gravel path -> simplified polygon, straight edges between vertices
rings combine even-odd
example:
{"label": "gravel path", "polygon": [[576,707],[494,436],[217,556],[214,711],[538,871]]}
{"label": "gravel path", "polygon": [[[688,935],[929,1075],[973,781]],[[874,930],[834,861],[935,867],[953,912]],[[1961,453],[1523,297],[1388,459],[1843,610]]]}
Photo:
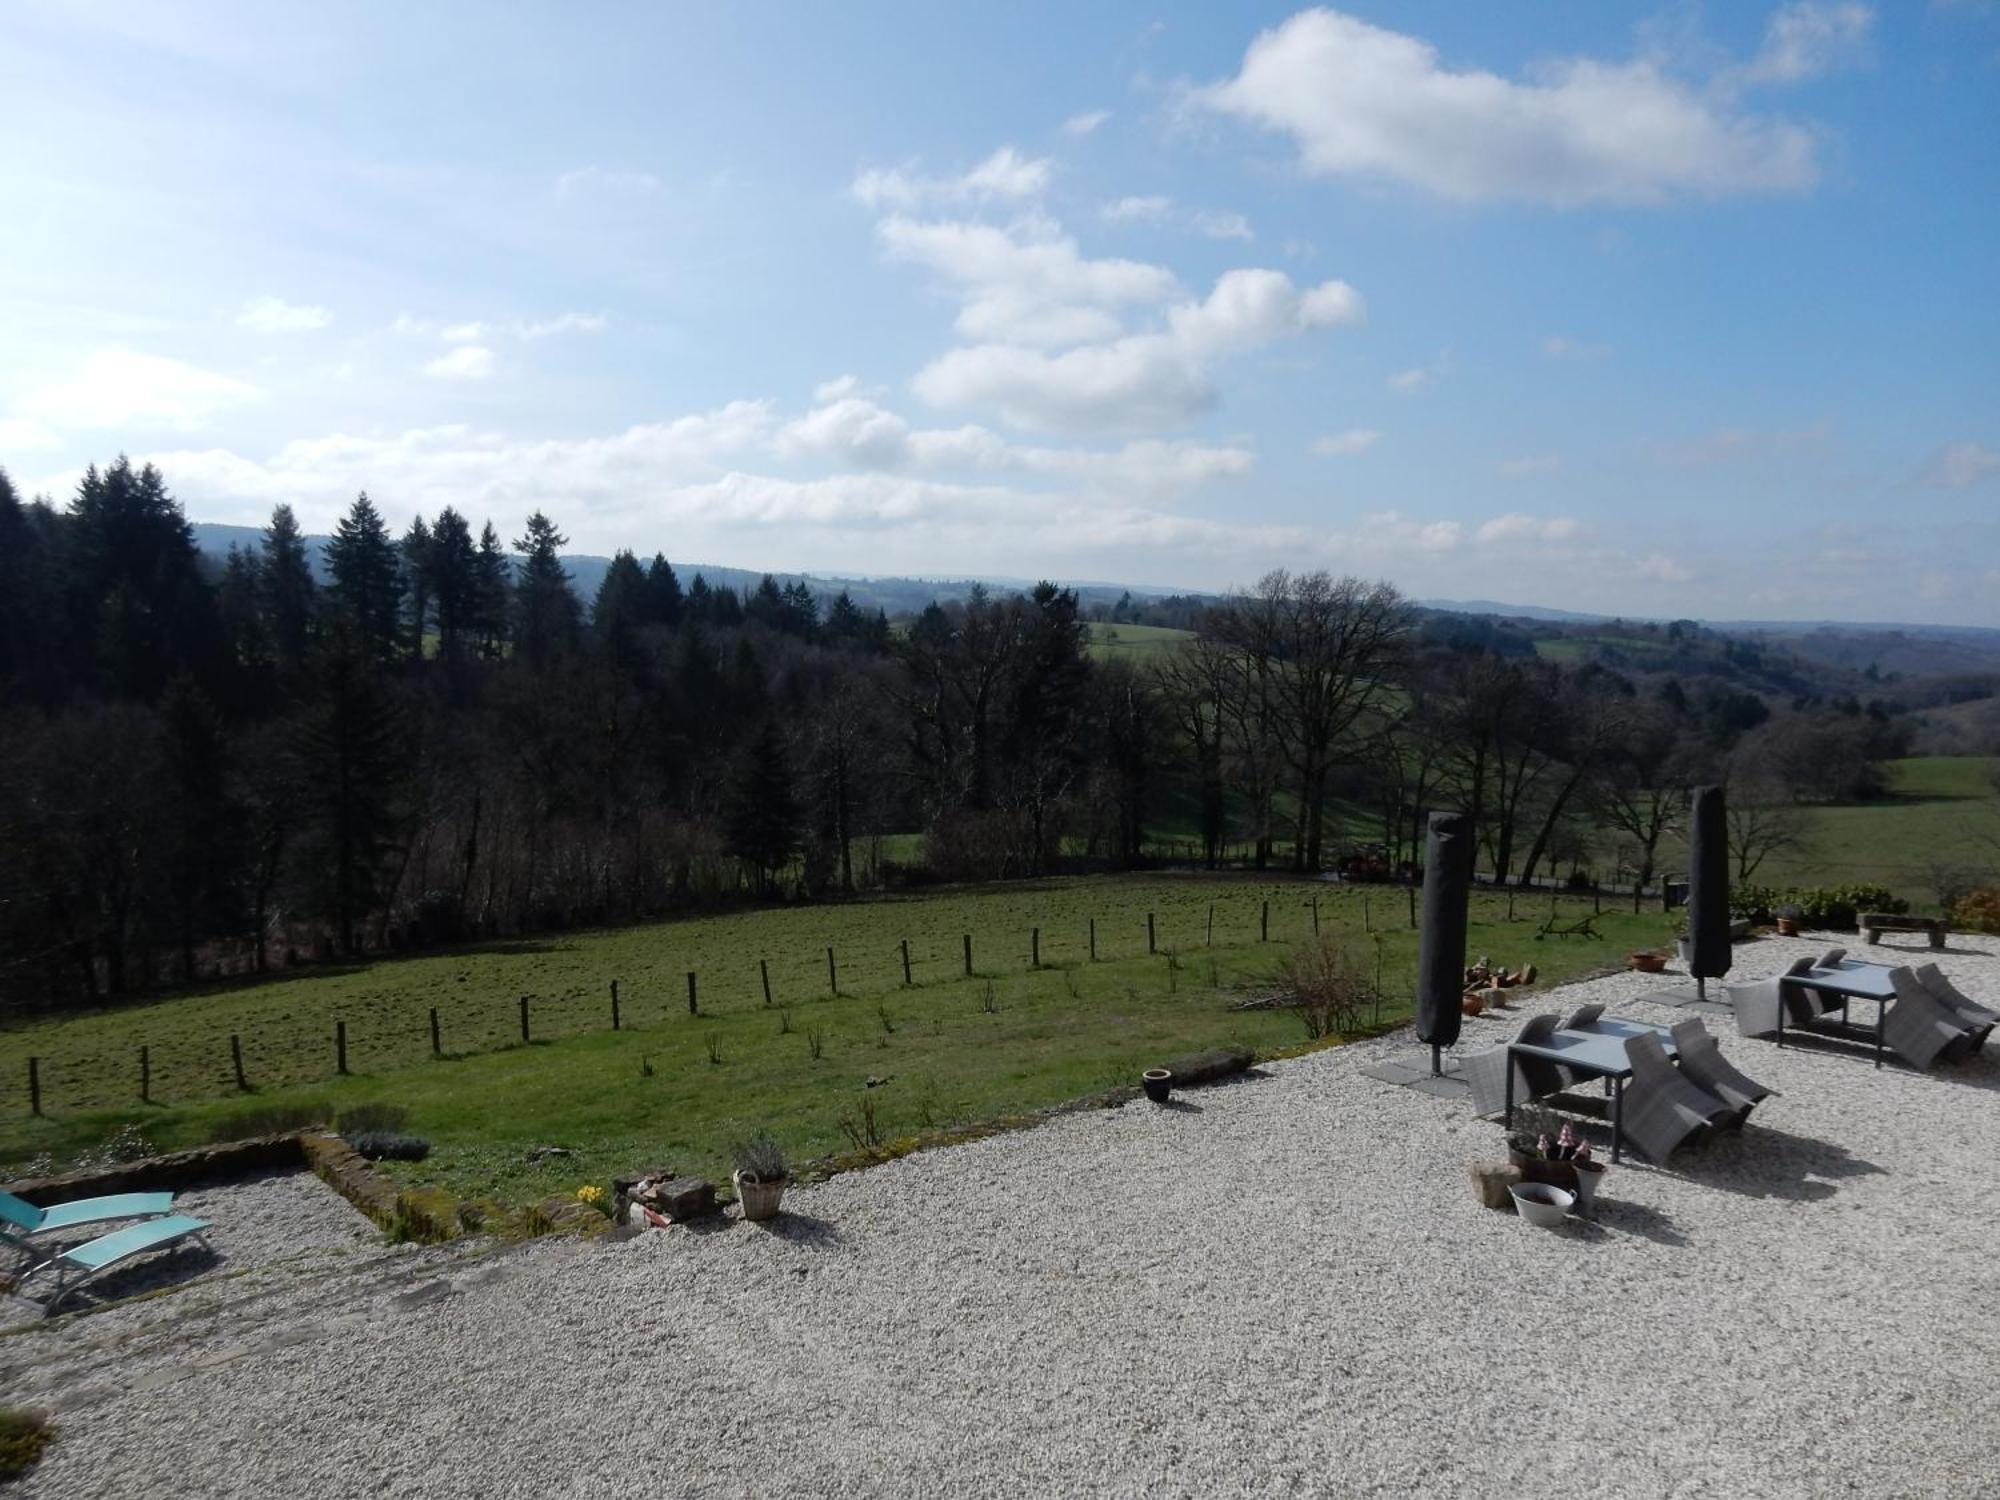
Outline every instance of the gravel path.
{"label": "gravel path", "polygon": [[[271,1300],[239,1326],[218,1317],[170,1353],[137,1340],[128,1377],[57,1395],[62,1433],[25,1494],[152,1497],[168,1476],[181,1491],[235,1495],[1023,1494],[1974,1495],[2000,1477],[2000,1299],[1994,1195],[2000,1164],[2000,1045],[1960,1068],[1921,1076],[1843,1051],[1746,1041],[1710,1018],[1737,1064],[1782,1091],[1744,1132],[1659,1170],[1629,1162],[1609,1174],[1602,1225],[1544,1232],[1475,1204],[1463,1168],[1502,1156],[1499,1130],[1456,1103],[1359,1077],[1358,1066],[1413,1050],[1409,1034],[1300,1059],[1163,1109],[1141,1102],[902,1161],[794,1193],[776,1230],[738,1224],[588,1244],[554,1242],[478,1259],[427,1252]],[[1662,981],[1623,974],[1553,992],[1540,1003],[1625,1002]],[[1945,968],[1975,996],[2000,997],[2000,957],[1948,953]],[[1736,979],[1755,979],[1819,944],[1769,940],[1738,950]],[[7,1338],[12,1374],[60,1345],[61,1329]],[[1473,1047],[1512,1031],[1514,1019],[1474,1025]]]}

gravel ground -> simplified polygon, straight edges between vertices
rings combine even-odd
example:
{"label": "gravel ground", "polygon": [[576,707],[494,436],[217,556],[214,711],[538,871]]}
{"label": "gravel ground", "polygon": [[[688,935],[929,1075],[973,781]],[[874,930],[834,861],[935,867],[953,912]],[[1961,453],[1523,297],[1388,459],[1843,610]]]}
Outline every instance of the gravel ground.
{"label": "gravel ground", "polygon": [[[1993,1202],[2000,1155],[2000,1044],[1965,1066],[1922,1076],[1839,1049],[1751,1042],[1709,1017],[1737,1064],[1781,1091],[1742,1133],[1656,1169],[1628,1161],[1605,1182],[1602,1223],[1544,1232],[1475,1204],[1464,1167],[1503,1156],[1499,1130],[1457,1102],[1359,1077],[1359,1066],[1414,1050],[1409,1034],[1303,1058],[1160,1108],[1141,1102],[906,1160],[791,1193],[775,1230],[738,1223],[488,1255],[400,1252],[187,1324],[177,1342],[157,1323],[118,1343],[120,1309],[68,1325],[103,1342],[96,1366],[46,1384],[63,1430],[23,1492],[51,1496],[229,1495],[1248,1494],[1966,1496],[2000,1486],[2000,1306]],[[1974,996],[2000,997],[2000,943],[1971,939],[1943,960]],[[1551,992],[1541,1006],[1633,1000],[1661,980],[1623,974]],[[1758,978],[1822,943],[1768,940],[1738,950],[1736,979]],[[9,1379],[62,1352],[62,1328],[6,1338]],[[1519,1022],[1474,1023],[1467,1045],[1486,1046]]]}

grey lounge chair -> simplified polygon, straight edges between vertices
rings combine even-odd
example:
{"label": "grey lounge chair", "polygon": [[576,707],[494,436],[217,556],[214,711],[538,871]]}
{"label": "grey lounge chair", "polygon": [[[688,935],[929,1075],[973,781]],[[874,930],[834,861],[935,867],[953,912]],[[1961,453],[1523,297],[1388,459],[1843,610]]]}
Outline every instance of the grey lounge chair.
{"label": "grey lounge chair", "polygon": [[2000,1013],[1980,1005],[1962,992],[1944,975],[1936,963],[1928,962],[1915,968],[1913,972],[1919,983],[1947,1009],[1972,1028],[1974,1035],[1970,1050],[1977,1051],[1984,1043],[1996,1024],[2000,1022]]}
{"label": "grey lounge chair", "polygon": [[1951,1062],[1968,1055],[1973,1050],[1975,1030],[1934,996],[1907,966],[1889,971],[1896,996],[1883,1023],[1885,1044],[1913,1067],[1924,1069],[1940,1058]]}
{"label": "grey lounge chair", "polygon": [[124,1219],[154,1217],[171,1212],[174,1193],[165,1191],[129,1193],[88,1198],[44,1207],[33,1204],[13,1194],[0,1189],[0,1241],[20,1250],[32,1260],[36,1249],[28,1242],[35,1235]]}
{"label": "grey lounge chair", "polygon": [[1818,967],[1829,969],[1835,968],[1846,958],[1847,949],[1840,947],[1836,947],[1828,950],[1818,961]]}
{"label": "grey lounge chair", "polygon": [[1622,1129],[1626,1140],[1639,1148],[1651,1162],[1661,1163],[1680,1145],[1714,1126],[1727,1123],[1736,1113],[1732,1106],[1684,1077],[1669,1059],[1657,1034],[1648,1032],[1628,1038],[1624,1047],[1633,1072],[1623,1091]]}
{"label": "grey lounge chair", "polygon": [[1736,1112],[1731,1128],[1740,1128],[1754,1106],[1776,1092],[1744,1075],[1724,1058],[1716,1040],[1699,1018],[1690,1018],[1674,1025],[1672,1031],[1680,1072],[1698,1086],[1729,1104]]}
{"label": "grey lounge chair", "polygon": [[1740,1034],[1749,1037],[1765,1037],[1778,1032],[1781,1006],[1786,1019],[1796,1023],[1815,1019],[1823,1009],[1811,990],[1785,982],[1791,977],[1808,972],[1816,965],[1812,958],[1804,957],[1794,961],[1782,974],[1752,985],[1730,987],[1729,992]]}
{"label": "grey lounge chair", "polygon": [[1605,1005],[1600,1003],[1592,1003],[1579,1006],[1563,1024],[1563,1029],[1579,1029],[1588,1027],[1596,1022],[1604,1013]]}
{"label": "grey lounge chair", "polygon": [[205,1234],[209,1226],[206,1222],[186,1215],[174,1215],[133,1225],[72,1248],[53,1257],[28,1275],[53,1267],[56,1272],[56,1287],[43,1306],[44,1317],[52,1313],[58,1304],[86,1280],[110,1270],[135,1257],[192,1239],[206,1245]]}
{"label": "grey lounge chair", "polygon": [[[1513,1097],[1518,1104],[1562,1091],[1567,1082],[1566,1071],[1557,1064],[1539,1059],[1513,1056],[1504,1044],[1466,1057],[1462,1069],[1472,1092],[1474,1112],[1481,1116],[1497,1114],[1505,1110],[1508,1069],[1511,1061],[1514,1076]],[[1529,1018],[1516,1038],[1520,1042],[1548,1043],[1557,1027],[1558,1018],[1553,1013]]]}

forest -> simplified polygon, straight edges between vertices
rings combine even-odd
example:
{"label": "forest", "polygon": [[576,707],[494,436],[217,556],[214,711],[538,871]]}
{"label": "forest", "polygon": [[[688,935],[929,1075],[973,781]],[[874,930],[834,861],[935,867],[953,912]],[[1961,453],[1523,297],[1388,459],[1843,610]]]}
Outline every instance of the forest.
{"label": "forest", "polygon": [[1463,806],[1482,830],[1482,873],[1498,884],[1559,877],[1654,885],[1691,783],[1728,781],[1737,878],[1797,842],[1800,806],[1870,795],[1909,729],[1884,703],[1703,669],[1724,647],[1672,626],[1687,672],[1637,672],[1525,650],[1501,621],[1421,612],[1386,582],[1277,571],[1232,597],[1173,603],[1191,637],[1142,663],[1093,650],[1075,591],[1049,583],[1010,596],[983,590],[895,618],[769,578],[742,593],[621,551],[588,602],[571,587],[558,523],[537,512],[513,539],[448,507],[396,531],[365,493],[340,518],[318,577],[295,515],[280,504],[255,546],[206,557],[161,472],[123,459],[88,471],[69,500],[23,499],[0,471],[0,997],[15,1012],[77,1006],[167,985],[312,961],[623,922],[739,901],[818,900],[884,884],[995,879],[1182,862],[1394,878],[1411,870],[1427,808]]}

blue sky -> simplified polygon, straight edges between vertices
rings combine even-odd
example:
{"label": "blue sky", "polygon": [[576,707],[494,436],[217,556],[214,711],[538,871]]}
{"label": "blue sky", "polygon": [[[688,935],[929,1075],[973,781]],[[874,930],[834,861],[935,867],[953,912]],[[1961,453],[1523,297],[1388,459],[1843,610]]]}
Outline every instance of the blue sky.
{"label": "blue sky", "polygon": [[1387,576],[1415,593],[1663,615],[2000,623],[2000,6],[1969,1],[1729,5],[957,6],[40,5],[0,13],[0,460],[23,488],[64,497],[84,464],[123,451],[156,459],[196,519],[259,522],[282,500],[320,530],[365,486],[396,524],[449,503],[515,533],[540,506],[584,549],[793,570],[1079,577],[1217,589],[1283,565]]}

